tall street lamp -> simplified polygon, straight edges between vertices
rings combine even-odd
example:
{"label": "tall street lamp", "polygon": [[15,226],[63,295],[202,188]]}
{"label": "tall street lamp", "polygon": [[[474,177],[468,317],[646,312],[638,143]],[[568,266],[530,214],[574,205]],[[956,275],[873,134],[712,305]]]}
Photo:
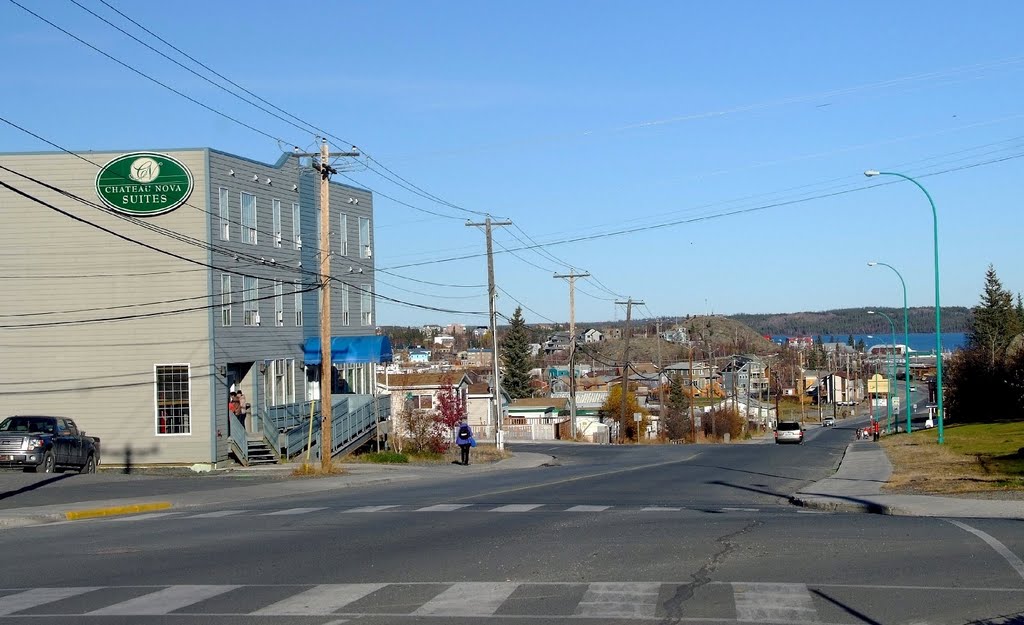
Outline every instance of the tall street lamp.
{"label": "tall street lamp", "polygon": [[[889,368],[890,381],[887,385],[887,430],[892,428],[892,384],[895,378],[895,354],[887,350],[887,365]],[[891,334],[893,350],[895,349],[895,323],[887,314],[877,311],[868,310],[866,314],[883,316],[889,323],[891,327]]]}
{"label": "tall street lamp", "polygon": [[885,172],[874,170],[868,170],[863,173],[869,177],[884,175],[896,176],[911,182],[924,193],[930,204],[933,216],[933,240],[934,262],[935,302],[936,377],[938,428],[938,443],[943,445],[944,439],[943,381],[941,329],[940,294],[938,236],[938,227],[937,212],[934,201],[929,193],[918,181],[911,177],[900,173],[892,172]]}
{"label": "tall street lamp", "polygon": [[907,293],[905,281],[899,271],[893,266],[883,262],[871,261],[867,263],[869,267],[879,265],[887,267],[893,271],[899,278],[903,292],[904,342],[905,386],[905,392],[904,396],[906,420],[906,432],[911,433],[911,419],[912,413],[910,399],[910,365],[909,342],[909,327],[908,316]]}

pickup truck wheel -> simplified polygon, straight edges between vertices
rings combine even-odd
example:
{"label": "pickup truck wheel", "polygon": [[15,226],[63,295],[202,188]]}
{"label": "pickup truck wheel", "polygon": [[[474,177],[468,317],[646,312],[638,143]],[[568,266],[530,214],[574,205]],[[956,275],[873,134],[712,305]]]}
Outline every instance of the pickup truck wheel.
{"label": "pickup truck wheel", "polygon": [[55,472],[55,457],[52,451],[47,451],[44,455],[42,462],[34,468],[34,472],[51,473]]}
{"label": "pickup truck wheel", "polygon": [[94,455],[90,454],[86,462],[81,468],[79,472],[82,474],[96,473],[96,463]]}

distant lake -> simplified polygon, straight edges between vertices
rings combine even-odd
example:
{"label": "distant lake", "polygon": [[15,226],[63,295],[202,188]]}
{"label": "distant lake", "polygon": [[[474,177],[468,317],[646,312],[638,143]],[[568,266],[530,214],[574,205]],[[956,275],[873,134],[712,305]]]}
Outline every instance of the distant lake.
{"label": "distant lake", "polygon": [[[922,352],[932,352],[935,347],[935,335],[931,333],[910,333],[908,338],[911,350]],[[966,345],[967,339],[966,333],[943,333],[941,338],[944,351],[954,351],[962,348]],[[861,340],[869,347],[874,344],[886,343],[887,344],[892,342],[891,334],[880,335],[853,334],[854,343]],[[849,335],[821,335],[824,342],[834,342],[847,343]],[[903,332],[898,330],[896,334],[896,343],[903,344]],[[772,336],[773,341],[778,342],[786,341],[787,336]]]}

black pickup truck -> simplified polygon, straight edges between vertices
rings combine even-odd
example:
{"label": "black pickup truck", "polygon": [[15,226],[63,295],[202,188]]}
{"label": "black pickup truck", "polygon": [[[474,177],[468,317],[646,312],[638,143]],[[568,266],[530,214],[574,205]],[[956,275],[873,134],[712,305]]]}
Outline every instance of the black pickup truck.
{"label": "black pickup truck", "polygon": [[100,439],[81,433],[72,418],[49,416],[11,416],[0,422],[0,467],[21,468],[29,471],[50,473],[70,468],[83,473],[95,473],[100,460]]}

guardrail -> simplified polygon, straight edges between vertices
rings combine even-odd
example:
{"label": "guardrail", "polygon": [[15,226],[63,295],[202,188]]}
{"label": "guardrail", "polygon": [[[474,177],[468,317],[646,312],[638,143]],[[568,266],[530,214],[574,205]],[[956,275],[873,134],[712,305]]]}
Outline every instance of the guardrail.
{"label": "guardrail", "polygon": [[229,412],[228,418],[229,420],[230,441],[235,447],[243,466],[247,466],[248,462],[248,444],[245,426],[235,415]]}
{"label": "guardrail", "polygon": [[[373,395],[345,395],[332,400],[332,439],[330,447],[332,455],[343,449],[354,441],[377,429],[377,420],[384,421],[390,417],[391,405],[390,395],[378,396],[375,404]],[[287,457],[292,458],[306,450],[310,436],[310,423],[307,416],[306,420],[287,430],[283,435],[283,445],[286,449]],[[319,451],[321,447],[321,414],[319,410],[314,410],[312,428],[313,443]]]}

